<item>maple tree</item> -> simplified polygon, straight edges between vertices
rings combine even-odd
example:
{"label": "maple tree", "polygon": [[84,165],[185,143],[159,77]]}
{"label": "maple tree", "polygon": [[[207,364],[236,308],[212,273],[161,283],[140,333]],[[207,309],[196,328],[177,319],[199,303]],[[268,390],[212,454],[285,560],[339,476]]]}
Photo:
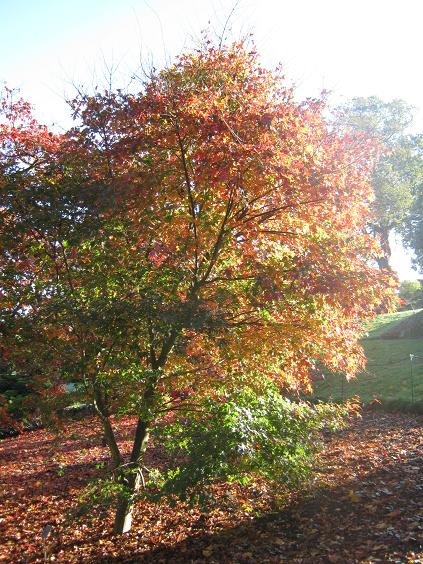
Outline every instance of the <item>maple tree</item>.
{"label": "maple tree", "polygon": [[[0,294],[1,315],[0,319],[2,364],[10,367],[30,380],[38,381],[37,390],[54,394],[60,391],[60,379],[52,380],[46,366],[57,371],[61,360],[71,366],[75,356],[69,355],[76,352],[60,346],[61,339],[66,343],[66,334],[73,331],[75,317],[82,321],[75,299],[73,282],[68,264],[67,252],[68,240],[80,243],[95,225],[94,218],[101,208],[97,205],[94,213],[92,193],[75,189],[78,171],[73,157],[75,150],[65,138],[54,134],[35,120],[29,104],[17,98],[14,92],[6,88],[2,99],[0,131],[0,232],[2,245],[0,252],[1,281]],[[72,170],[72,183],[70,183],[70,170]],[[85,337],[79,333],[79,341]]]}
{"label": "maple tree", "polygon": [[[26,104],[15,106],[22,125],[5,113],[8,123],[2,126],[1,212],[3,217],[1,268],[6,274],[1,288],[4,311],[2,325],[9,356],[31,359],[39,367],[41,392],[47,395],[55,394],[65,402],[78,395],[92,401],[101,420],[120,490],[114,532],[130,530],[134,500],[143,479],[143,458],[151,428],[166,414],[189,412],[206,396],[221,397],[224,391],[246,385],[257,388],[269,377],[284,391],[310,387],[309,370],[317,362],[352,377],[365,364],[358,341],[364,322],[382,302],[390,304],[396,281],[374,268],[381,249],[365,231],[373,196],[369,181],[373,149],[370,143],[353,143],[353,133],[342,135],[327,126],[323,116],[324,102],[314,99],[298,104],[278,73],[265,70],[243,43],[218,48],[207,42],[199,49],[179,57],[175,64],[149,77],[138,94],[110,92],[79,96],[72,102],[76,126],[58,138],[33,121]],[[136,413],[138,420],[129,461],[120,452],[113,423],[116,414]],[[63,394],[65,382],[75,384],[75,393]]]}

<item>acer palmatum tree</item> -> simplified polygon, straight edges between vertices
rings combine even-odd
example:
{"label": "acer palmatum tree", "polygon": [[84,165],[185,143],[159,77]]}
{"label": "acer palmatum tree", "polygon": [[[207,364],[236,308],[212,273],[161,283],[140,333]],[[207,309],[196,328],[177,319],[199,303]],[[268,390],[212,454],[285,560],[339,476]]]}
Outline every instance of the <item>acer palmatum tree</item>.
{"label": "acer palmatum tree", "polygon": [[[310,387],[309,370],[317,361],[350,377],[363,366],[364,358],[357,342],[364,322],[382,302],[391,300],[395,282],[373,265],[380,248],[365,231],[372,194],[368,181],[373,149],[327,128],[322,114],[325,104],[319,99],[298,104],[278,73],[269,72],[260,65],[256,54],[240,43],[218,49],[207,42],[202,48],[182,56],[172,66],[150,77],[137,95],[116,92],[80,97],[73,102],[76,124],[61,142],[62,152],[54,170],[54,190],[69,190],[76,215],[61,211],[71,232],[61,243],[54,242],[55,254],[44,249],[31,255],[31,269],[44,288],[31,312],[40,339],[47,335],[61,355],[51,354],[48,377],[79,382],[101,418],[121,490],[114,528],[117,534],[131,529],[133,503],[143,478],[143,458],[149,432],[164,413],[194,410],[203,396],[255,381],[257,375],[274,380],[283,390]],[[121,452],[113,430],[113,414],[134,413],[138,419],[129,460]],[[40,170],[37,182],[49,184]],[[43,262],[42,275],[36,271]]]}

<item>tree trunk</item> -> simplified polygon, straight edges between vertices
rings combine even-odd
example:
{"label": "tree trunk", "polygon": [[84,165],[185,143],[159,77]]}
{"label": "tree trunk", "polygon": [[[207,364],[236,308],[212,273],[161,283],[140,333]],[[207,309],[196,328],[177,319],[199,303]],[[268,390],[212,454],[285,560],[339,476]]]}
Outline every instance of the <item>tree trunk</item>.
{"label": "tree trunk", "polygon": [[139,419],[136,430],[133,448],[131,455],[130,462],[126,468],[126,476],[122,470],[121,478],[125,485],[125,490],[118,500],[113,530],[114,534],[122,534],[130,531],[132,524],[132,518],[135,499],[139,491],[142,477],[142,456],[146,449],[149,436],[149,422]]}
{"label": "tree trunk", "polygon": [[389,263],[389,259],[385,256],[381,257],[380,256],[377,260],[377,263],[380,270],[392,270],[390,265]]}
{"label": "tree trunk", "polygon": [[108,445],[115,468],[119,468],[122,463],[122,459],[112,426],[110,422],[109,416],[100,387],[94,383],[93,387],[94,395],[94,407],[102,422],[103,426],[103,442]]}
{"label": "tree trunk", "polygon": [[380,270],[392,270],[390,265],[389,260],[391,256],[391,249],[389,241],[389,236],[390,230],[385,228],[380,227],[374,231],[380,236],[380,242],[381,248],[383,252],[383,256],[378,258],[377,263]]}
{"label": "tree trunk", "polygon": [[139,491],[141,480],[141,475],[139,467],[135,473],[131,475],[127,481],[126,488],[126,495],[121,497],[118,501],[114,524],[113,531],[114,534],[122,534],[130,531],[132,524],[132,520],[134,505],[134,499]]}
{"label": "tree trunk", "polygon": [[118,500],[117,508],[113,530],[114,534],[121,534],[130,531],[132,524],[132,517],[135,500],[140,488],[142,477],[143,456],[147,446],[150,426],[153,418],[152,410],[154,403],[154,397],[156,388],[160,375],[159,371],[166,363],[167,357],[175,342],[178,332],[175,328],[163,344],[159,357],[157,359],[152,347],[151,352],[151,365],[152,371],[150,379],[147,383],[143,398],[143,408],[141,412],[143,415],[139,417],[135,433],[134,442],[129,464],[124,468],[120,466],[120,477],[125,486],[125,490]]}

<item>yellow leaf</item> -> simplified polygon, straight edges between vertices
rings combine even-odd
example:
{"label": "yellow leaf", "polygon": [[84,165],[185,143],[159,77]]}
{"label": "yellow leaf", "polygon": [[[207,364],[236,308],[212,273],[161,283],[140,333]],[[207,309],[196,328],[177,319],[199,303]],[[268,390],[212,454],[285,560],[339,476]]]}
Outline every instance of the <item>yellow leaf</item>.
{"label": "yellow leaf", "polygon": [[354,503],[358,503],[361,501],[361,497],[356,494],[353,490],[350,490],[348,496],[351,502]]}
{"label": "yellow leaf", "polygon": [[285,544],[284,540],[279,538],[276,538],[274,542],[276,542],[274,543],[280,546]]}

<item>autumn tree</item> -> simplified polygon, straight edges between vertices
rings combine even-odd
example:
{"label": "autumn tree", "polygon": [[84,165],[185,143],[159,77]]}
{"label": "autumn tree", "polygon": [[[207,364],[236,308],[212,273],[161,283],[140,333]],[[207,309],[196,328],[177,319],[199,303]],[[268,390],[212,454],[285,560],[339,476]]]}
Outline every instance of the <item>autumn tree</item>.
{"label": "autumn tree", "polygon": [[[317,362],[352,377],[365,363],[358,341],[363,323],[380,303],[391,299],[395,282],[372,265],[381,250],[366,230],[373,193],[368,180],[373,151],[370,143],[351,143],[351,134],[342,135],[327,126],[323,117],[324,103],[317,99],[298,104],[280,76],[261,67],[256,54],[241,43],[219,48],[207,42],[200,49],[179,57],[174,65],[150,76],[137,95],[118,91],[79,97],[72,102],[76,126],[51,147],[45,162],[35,158],[10,170],[3,166],[1,191],[3,219],[20,227],[9,243],[2,257],[2,269],[23,272],[21,279],[12,274],[2,289],[20,343],[9,346],[41,357],[46,390],[58,390],[61,383],[71,380],[94,406],[102,422],[117,481],[122,487],[114,527],[116,534],[131,528],[133,502],[142,481],[143,456],[150,431],[164,414],[193,410],[203,397],[246,384],[260,386],[260,380],[271,379],[284,391],[310,387],[309,370]],[[120,450],[113,428],[113,417],[123,412],[137,415],[137,422],[129,460]],[[2,146],[7,162],[10,140]],[[31,126],[26,132],[30,140],[37,132]],[[15,297],[24,295],[25,305]],[[13,136],[13,128],[3,134]]]}
{"label": "autumn tree", "polygon": [[413,122],[413,108],[403,100],[397,99],[386,102],[375,96],[366,98],[360,97],[354,98],[338,109],[337,122],[340,126],[371,137],[380,145],[380,151],[373,170],[371,181],[375,196],[372,206],[373,216],[369,223],[369,229],[379,237],[384,255],[378,259],[379,267],[389,269],[389,259],[391,255],[389,236],[393,230],[400,234],[404,232],[409,224],[410,211],[413,206],[416,190],[422,179],[421,155],[419,137],[408,134],[407,130]]}
{"label": "autumn tree", "polygon": [[[34,206],[27,206],[29,200],[38,201],[41,212],[43,196],[32,181],[36,170],[46,172],[51,168],[50,159],[58,143],[58,138],[34,120],[29,104],[20,99],[15,91],[4,87],[0,101],[0,230],[1,237],[0,256],[1,279],[0,284],[0,363],[1,367],[0,386],[7,400],[7,393],[12,390],[28,391],[36,366],[31,362],[31,366],[22,358],[20,365],[13,363],[13,355],[9,358],[10,353],[15,350],[14,341],[19,341],[19,332],[14,336],[15,323],[20,319],[19,327],[23,328],[22,319],[29,322],[31,305],[39,299],[36,287],[40,266],[35,264],[29,250],[37,235],[37,224],[46,230],[45,213],[42,219],[37,214]],[[7,424],[7,411],[3,406],[10,402],[3,401],[1,405],[3,418]]]}
{"label": "autumn tree", "polygon": [[[78,184],[83,184],[84,171],[77,161],[78,150],[69,139],[54,134],[35,120],[29,105],[17,97],[16,93],[6,88],[2,96],[0,134],[0,233],[2,245],[0,251],[1,284],[0,289],[0,328],[2,339],[1,351],[3,362],[14,366],[20,373],[25,373],[38,382],[37,390],[51,393],[60,391],[63,381],[62,361],[72,382],[74,372],[80,373],[80,359],[87,354],[84,348],[88,345],[87,334],[93,329],[89,322],[87,309],[77,300],[76,285],[83,285],[83,280],[76,282],[70,267],[68,253],[99,228],[101,205],[92,190],[86,186],[81,191]],[[84,267],[82,253],[76,269],[81,275]],[[97,319],[96,331],[101,330]]]}

